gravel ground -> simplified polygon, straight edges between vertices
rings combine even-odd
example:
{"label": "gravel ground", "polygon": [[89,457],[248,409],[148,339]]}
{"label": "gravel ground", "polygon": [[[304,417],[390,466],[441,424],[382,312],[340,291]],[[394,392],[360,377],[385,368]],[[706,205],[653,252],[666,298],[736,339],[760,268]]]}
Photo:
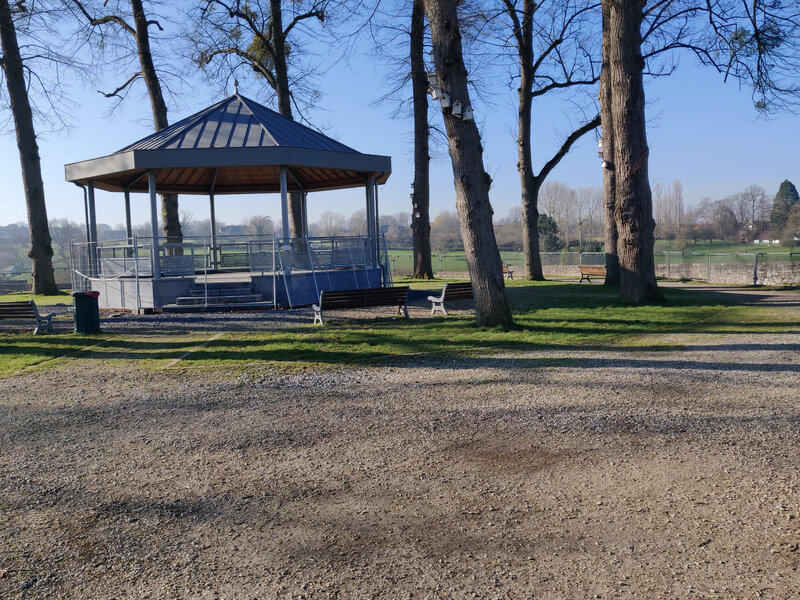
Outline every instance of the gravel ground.
{"label": "gravel ground", "polygon": [[[800,397],[800,309],[796,294],[762,296],[763,300],[791,313],[785,334],[694,334],[657,338],[664,351],[627,348],[550,350],[446,360],[410,358],[368,368],[323,368],[305,371],[252,367],[244,375],[177,368],[143,372],[120,371],[100,362],[82,361],[80,372],[62,367],[0,379],[0,598],[800,598]],[[241,320],[234,313],[221,322],[206,318],[209,328],[228,330]],[[134,327],[135,318],[104,321],[104,327]]]}

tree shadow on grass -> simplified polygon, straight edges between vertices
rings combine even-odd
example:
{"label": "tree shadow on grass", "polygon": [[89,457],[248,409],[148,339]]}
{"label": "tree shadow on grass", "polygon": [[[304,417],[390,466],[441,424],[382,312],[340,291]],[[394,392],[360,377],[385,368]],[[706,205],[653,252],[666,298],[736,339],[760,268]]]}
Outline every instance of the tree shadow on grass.
{"label": "tree shadow on grass", "polygon": [[[666,302],[653,307],[629,307],[620,304],[612,288],[559,284],[508,288],[513,302],[526,308],[516,315],[517,327],[506,332],[478,327],[471,315],[407,320],[393,317],[365,318],[350,310],[355,316],[320,327],[305,324],[306,311],[275,313],[127,317],[102,322],[116,333],[94,336],[0,336],[0,354],[46,359],[77,354],[85,346],[98,345],[78,355],[89,359],[160,360],[176,359],[205,341],[208,345],[185,358],[186,363],[289,362],[296,361],[335,365],[370,364],[408,355],[463,356],[479,353],[519,352],[543,349],[633,351],[687,349],[684,345],[653,343],[647,345],[625,346],[625,338],[681,334],[711,334],[718,335],[800,331],[800,321],[778,322],[714,318],[721,306],[713,292],[673,289],[665,290]],[[226,332],[221,339],[208,342],[208,333]],[[275,324],[282,318],[289,318],[295,325]],[[795,352],[794,344],[774,348]]]}

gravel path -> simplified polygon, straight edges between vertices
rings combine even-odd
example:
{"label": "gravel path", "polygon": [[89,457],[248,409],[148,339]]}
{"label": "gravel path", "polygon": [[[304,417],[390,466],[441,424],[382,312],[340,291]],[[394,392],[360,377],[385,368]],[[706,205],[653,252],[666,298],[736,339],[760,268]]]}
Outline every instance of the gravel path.
{"label": "gravel path", "polygon": [[444,360],[412,358],[366,368],[322,368],[304,372],[253,366],[244,375],[178,368],[127,373],[93,361],[0,379],[0,598],[800,598],[800,396],[800,308],[779,299],[777,305],[797,316],[785,334],[695,334],[656,338],[663,351],[622,348],[538,351]]}

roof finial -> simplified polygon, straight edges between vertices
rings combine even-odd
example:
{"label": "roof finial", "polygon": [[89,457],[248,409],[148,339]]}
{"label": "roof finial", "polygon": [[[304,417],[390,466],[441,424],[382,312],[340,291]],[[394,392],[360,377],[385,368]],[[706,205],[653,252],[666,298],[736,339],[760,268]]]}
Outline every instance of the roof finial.
{"label": "roof finial", "polygon": [[234,94],[238,95],[238,86],[239,84],[238,79],[235,78],[234,81]]}

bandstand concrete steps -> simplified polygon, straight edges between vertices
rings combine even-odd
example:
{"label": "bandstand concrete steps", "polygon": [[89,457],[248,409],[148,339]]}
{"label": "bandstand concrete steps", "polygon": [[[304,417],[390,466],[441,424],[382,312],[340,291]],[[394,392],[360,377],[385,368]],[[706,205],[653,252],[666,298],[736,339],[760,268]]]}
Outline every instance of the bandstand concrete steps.
{"label": "bandstand concrete steps", "polygon": [[241,282],[210,282],[206,284],[200,281],[191,289],[188,296],[178,297],[172,308],[177,309],[193,307],[228,308],[249,306],[254,305],[260,307],[272,304],[265,302],[261,294],[253,293],[251,285]]}

